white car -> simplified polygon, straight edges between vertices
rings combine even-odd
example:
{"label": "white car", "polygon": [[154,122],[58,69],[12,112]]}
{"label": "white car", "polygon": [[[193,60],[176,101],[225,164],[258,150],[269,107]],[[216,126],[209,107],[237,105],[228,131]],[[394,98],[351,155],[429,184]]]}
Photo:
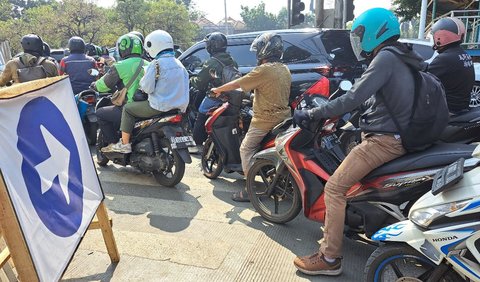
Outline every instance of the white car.
{"label": "white car", "polygon": [[[432,49],[433,42],[428,40],[414,39],[406,39],[402,38],[398,41],[405,43],[411,44],[414,50],[418,52],[425,60],[425,62],[429,63],[439,54]],[[474,63],[475,75],[475,83],[472,89],[471,96],[470,107],[476,107],[480,106],[480,63]]]}

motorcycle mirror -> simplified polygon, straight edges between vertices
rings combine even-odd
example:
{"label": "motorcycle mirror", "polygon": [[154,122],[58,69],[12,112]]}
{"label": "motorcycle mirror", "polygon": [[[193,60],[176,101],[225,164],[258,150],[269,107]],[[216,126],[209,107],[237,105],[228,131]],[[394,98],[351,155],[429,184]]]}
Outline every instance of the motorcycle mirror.
{"label": "motorcycle mirror", "polygon": [[351,82],[348,80],[344,80],[340,82],[339,88],[344,91],[349,91],[352,87],[353,86]]}
{"label": "motorcycle mirror", "polygon": [[99,71],[96,69],[89,69],[88,72],[91,76],[95,76],[95,77],[99,75]]}

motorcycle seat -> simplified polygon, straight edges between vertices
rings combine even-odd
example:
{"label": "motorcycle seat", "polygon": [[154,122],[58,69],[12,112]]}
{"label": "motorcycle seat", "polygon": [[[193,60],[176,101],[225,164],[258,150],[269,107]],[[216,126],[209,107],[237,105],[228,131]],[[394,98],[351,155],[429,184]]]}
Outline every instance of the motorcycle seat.
{"label": "motorcycle seat", "polygon": [[136,118],[136,121],[140,121],[152,119],[160,118],[172,115],[176,115],[181,113],[182,112],[178,109],[174,109],[166,112],[163,112],[157,115],[149,117],[141,118]]}
{"label": "motorcycle seat", "polygon": [[450,123],[460,123],[471,122],[475,122],[480,120],[480,107],[476,107],[478,108],[473,108],[471,109],[467,112],[456,115],[450,117]]}
{"label": "motorcycle seat", "polygon": [[284,131],[292,125],[293,120],[292,118],[288,118],[278,124],[270,131],[268,133],[263,139],[261,143],[264,143],[276,137],[279,133]]}
{"label": "motorcycle seat", "polygon": [[407,154],[397,159],[393,160],[374,170],[367,175],[364,179],[365,180],[371,179],[379,176],[397,173],[400,172],[417,170],[448,165],[456,161],[460,158],[470,158],[477,145],[446,143],[438,143],[423,151]]}

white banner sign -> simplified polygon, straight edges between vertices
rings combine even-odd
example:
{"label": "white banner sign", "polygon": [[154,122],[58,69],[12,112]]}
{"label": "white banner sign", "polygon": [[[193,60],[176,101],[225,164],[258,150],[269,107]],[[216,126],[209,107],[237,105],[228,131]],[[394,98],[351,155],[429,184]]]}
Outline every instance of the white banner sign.
{"label": "white banner sign", "polygon": [[59,281],[94,215],[103,195],[84,133],[68,77],[64,78],[46,87],[25,93],[14,98],[0,100],[0,168],[4,176],[6,185],[37,272],[41,281]]}

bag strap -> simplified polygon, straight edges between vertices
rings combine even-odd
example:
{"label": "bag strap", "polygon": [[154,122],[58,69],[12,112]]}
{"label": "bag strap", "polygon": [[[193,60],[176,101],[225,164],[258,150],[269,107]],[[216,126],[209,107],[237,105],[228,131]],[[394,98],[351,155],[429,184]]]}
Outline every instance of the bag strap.
{"label": "bag strap", "polygon": [[222,65],[222,67],[226,67],[224,66],[226,65],[217,58],[212,56],[211,59],[213,59]]}
{"label": "bag strap", "polygon": [[141,59],[141,61],[138,66],[135,73],[134,74],[129,81],[125,87],[127,90],[128,92],[128,90],[134,81],[135,81],[139,74],[144,63],[143,59]]}
{"label": "bag strap", "polygon": [[39,66],[48,58],[44,57],[38,57],[37,61],[35,65],[35,66]]}

